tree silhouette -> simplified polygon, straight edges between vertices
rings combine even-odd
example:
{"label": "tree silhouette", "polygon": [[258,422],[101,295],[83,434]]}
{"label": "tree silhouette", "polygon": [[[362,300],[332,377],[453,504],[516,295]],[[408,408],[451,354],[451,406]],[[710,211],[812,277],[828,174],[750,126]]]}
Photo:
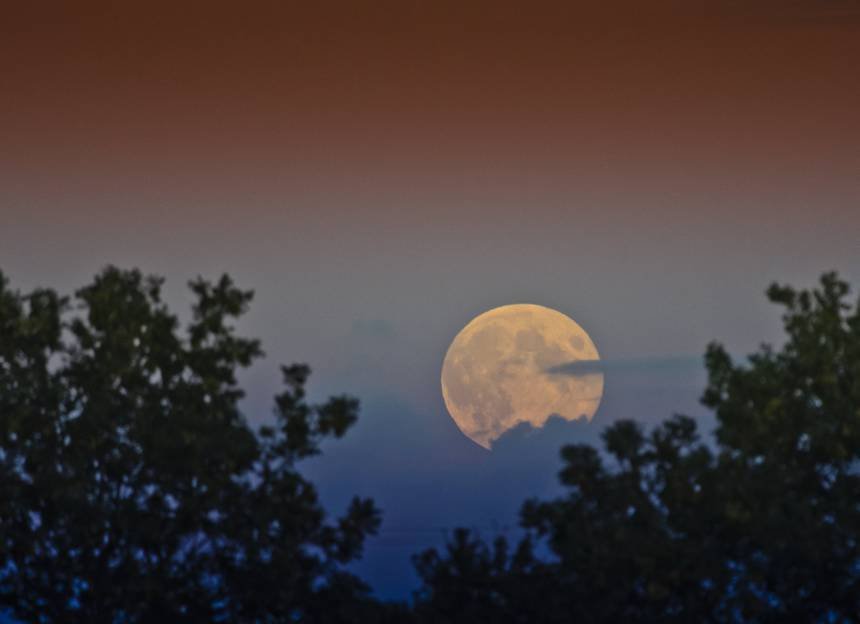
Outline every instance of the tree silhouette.
{"label": "tree silhouette", "polygon": [[860,609],[860,304],[849,305],[847,284],[831,273],[811,292],[773,285],[767,296],[783,308],[787,341],[778,349],[765,345],[744,363],[735,363],[720,345],[710,344],[705,357],[709,379],[702,401],[716,412],[718,426],[713,441],[701,441],[694,420],[678,415],[648,433],[632,421],[620,421],[603,432],[604,452],[582,444],[563,448],[561,479],[568,493],[558,500],[525,502],[520,518],[527,535],[514,549],[502,538],[489,545],[468,531],[457,530],[444,552],[429,550],[414,558],[422,582],[412,610],[378,603],[344,565],[360,555],[364,538],[379,526],[379,513],[370,501],[355,499],[343,517],[327,521],[312,484],[298,473],[297,462],[318,452],[321,439],[342,436],[357,417],[358,402],[342,395],[317,406],[306,402],[304,388],[310,370],[301,364],[282,368],[286,389],[275,398],[275,422],[252,431],[242,416],[236,373],[262,355],[259,342],[238,336],[233,325],[252,299],[225,276],[216,283],[194,280],[192,318],[184,329],[160,298],[161,280],[109,267],[70,299],[44,289],[21,295],[0,275],[0,602],[21,620],[39,622],[223,621],[228,622],[613,622],[617,621],[836,622],[856,620]]}
{"label": "tree silhouette", "polygon": [[[705,354],[709,380],[702,402],[716,411],[718,426],[712,445],[699,440],[694,420],[677,415],[648,434],[632,421],[616,422],[603,435],[605,453],[581,444],[563,448],[561,480],[568,490],[565,497],[547,502],[529,501],[522,508],[521,521],[528,534],[512,556],[503,539],[490,548],[468,532],[458,532],[443,554],[431,549],[414,559],[423,584],[416,596],[416,613],[425,622],[614,622],[618,621],[809,622],[847,622],[860,618],[860,304],[847,304],[848,285],[831,272],[810,292],[774,285],[768,291],[769,299],[783,307],[787,340],[779,350],[765,345],[744,364],[735,363],[721,346],[712,343]],[[535,557],[538,548],[548,548],[548,557]]]}
{"label": "tree silhouette", "polygon": [[240,412],[236,372],[262,355],[259,342],[238,336],[232,323],[245,312],[253,294],[236,288],[226,275],[215,284],[199,279],[190,284],[194,297],[191,319],[185,330],[161,300],[161,279],[109,267],[69,299],[43,288],[24,295],[10,289],[0,274],[0,602],[18,619],[36,622],[299,621],[322,622],[368,621],[381,616],[360,580],[344,571],[343,564],[359,556],[365,536],[376,531],[380,516],[370,500],[355,499],[343,517],[327,522],[313,486],[297,472],[296,462],[318,452],[321,438],[341,436],[357,418],[358,402],[342,395],[317,406],[306,402],[303,388],[310,370],[301,364],[283,368],[286,389],[276,397],[275,423],[253,432]]}

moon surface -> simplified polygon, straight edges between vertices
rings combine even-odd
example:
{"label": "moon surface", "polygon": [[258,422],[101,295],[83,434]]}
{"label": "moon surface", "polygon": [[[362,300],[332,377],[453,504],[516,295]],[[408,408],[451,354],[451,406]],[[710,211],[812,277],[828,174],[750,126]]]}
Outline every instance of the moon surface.
{"label": "moon surface", "polygon": [[559,312],[539,305],[515,304],[492,309],[476,317],[459,332],[451,344],[444,359],[441,376],[442,393],[448,411],[462,432],[487,450],[506,431],[523,422],[541,428],[552,414],[570,420],[594,418],[602,397],[604,380],[602,372],[594,371],[583,374],[552,374],[547,369],[579,360],[599,361],[599,354],[591,338],[574,320]]}

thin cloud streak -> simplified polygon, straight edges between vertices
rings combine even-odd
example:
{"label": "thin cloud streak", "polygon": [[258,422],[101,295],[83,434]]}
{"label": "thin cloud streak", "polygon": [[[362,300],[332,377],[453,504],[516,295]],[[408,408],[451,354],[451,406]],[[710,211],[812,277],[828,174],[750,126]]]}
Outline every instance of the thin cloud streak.
{"label": "thin cloud streak", "polygon": [[544,374],[555,375],[583,376],[610,372],[667,371],[678,370],[690,370],[702,366],[702,356],[679,355],[675,356],[620,359],[582,360],[573,361],[553,366],[544,370]]}

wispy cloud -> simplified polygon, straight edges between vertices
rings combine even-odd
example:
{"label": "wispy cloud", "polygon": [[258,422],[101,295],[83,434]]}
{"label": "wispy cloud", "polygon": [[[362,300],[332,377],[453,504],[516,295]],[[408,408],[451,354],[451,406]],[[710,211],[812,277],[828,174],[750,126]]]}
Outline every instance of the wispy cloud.
{"label": "wispy cloud", "polygon": [[391,322],[383,319],[355,319],[352,325],[352,335],[357,337],[390,340],[394,338],[396,334],[394,326]]}
{"label": "wispy cloud", "polygon": [[678,356],[670,356],[621,359],[581,360],[572,361],[550,367],[544,370],[545,374],[558,375],[582,376],[616,371],[623,372],[654,371],[688,370],[702,366],[702,356],[680,355]]}

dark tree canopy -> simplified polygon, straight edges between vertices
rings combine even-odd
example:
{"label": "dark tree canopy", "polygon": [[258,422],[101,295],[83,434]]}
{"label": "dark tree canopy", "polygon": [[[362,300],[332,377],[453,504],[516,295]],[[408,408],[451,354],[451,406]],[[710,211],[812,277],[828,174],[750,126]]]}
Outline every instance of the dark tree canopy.
{"label": "dark tree canopy", "polygon": [[[716,412],[718,427],[712,444],[700,441],[694,420],[679,415],[647,434],[633,421],[617,422],[604,433],[605,454],[585,445],[564,447],[561,481],[569,489],[566,497],[547,502],[528,501],[522,509],[522,523],[529,535],[512,553],[503,539],[490,546],[466,532],[457,532],[444,553],[429,551],[414,559],[424,584],[416,595],[416,612],[424,622],[696,622],[843,622],[860,620],[860,307],[847,301],[849,287],[834,274],[824,274],[818,288],[807,292],[775,285],[768,290],[769,299],[783,307],[787,340],[779,350],[765,345],[745,363],[735,363],[721,346],[712,343],[705,354],[709,380],[702,402]],[[549,549],[549,557],[534,557],[536,545]]]}
{"label": "dark tree canopy", "polygon": [[355,499],[342,518],[327,520],[312,484],[298,473],[298,460],[318,453],[322,438],[342,436],[357,417],[358,402],[344,395],[313,406],[303,392],[309,369],[301,364],[283,368],[285,390],[275,398],[275,421],[254,431],[240,413],[236,373],[262,355],[258,342],[237,335],[234,325],[252,298],[225,277],[216,283],[194,280],[191,322],[183,327],[161,300],[159,279],[109,267],[70,299],[47,289],[18,294],[0,274],[0,604],[21,620],[37,622],[431,622],[435,623],[690,622],[848,622],[860,618],[860,304],[848,303],[848,285],[830,273],[811,292],[773,285],[768,298],[783,307],[786,341],[779,349],[764,345],[744,363],[735,363],[720,345],[710,345],[705,356],[709,379],[703,398],[719,420],[713,440],[700,440],[695,421],[678,415],[648,433],[633,421],[620,421],[605,430],[603,452],[583,444],[564,447],[560,477],[568,492],[558,500],[525,502],[520,518],[527,536],[514,547],[502,538],[489,545],[469,531],[456,530],[445,551],[428,550],[413,559],[422,581],[411,610],[373,601],[366,586],[343,567],[360,555],[364,539],[379,527],[379,513],[370,501]]}
{"label": "dark tree canopy", "polygon": [[318,406],[306,403],[303,388],[310,369],[300,365],[283,368],[286,389],[276,399],[274,424],[252,431],[240,411],[236,373],[262,355],[259,342],[238,336],[232,324],[247,309],[252,293],[238,289],[226,275],[215,284],[200,279],[189,284],[195,298],[190,323],[184,328],[161,300],[161,279],[109,267],[69,299],[47,289],[20,295],[0,276],[0,602],[20,620],[38,622],[310,621],[369,621],[375,613],[365,586],[342,567],[360,554],[365,536],[376,531],[380,516],[370,500],[355,499],[343,517],[328,522],[312,485],[297,472],[296,461],[318,452],[321,438],[341,436],[356,419],[358,403],[343,395]]}

